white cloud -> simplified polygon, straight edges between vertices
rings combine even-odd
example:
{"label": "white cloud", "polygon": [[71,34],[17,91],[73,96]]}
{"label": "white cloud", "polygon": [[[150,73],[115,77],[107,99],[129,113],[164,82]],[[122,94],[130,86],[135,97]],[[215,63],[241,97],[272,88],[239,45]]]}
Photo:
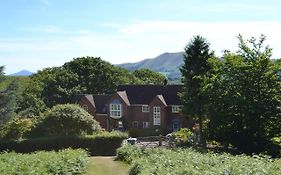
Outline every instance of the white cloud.
{"label": "white cloud", "polygon": [[237,50],[238,41],[236,37],[240,32],[246,39],[252,36],[259,37],[261,33],[267,36],[266,44],[273,48],[273,57],[281,58],[281,44],[280,46],[281,36],[279,33],[281,30],[281,21],[239,22],[223,22],[211,23],[183,21],[132,21],[128,24],[107,24],[103,25],[108,32],[102,32],[102,33],[85,30],[73,31],[66,31],[59,27],[53,26],[46,27],[42,32],[56,32],[63,35],[51,35],[47,38],[37,37],[39,38],[4,39],[0,40],[0,54],[0,60],[1,64],[7,65],[7,72],[14,72],[15,69],[19,70],[19,61],[23,65],[29,65],[31,72],[46,66],[58,66],[75,57],[86,56],[99,56],[112,63],[136,62],[142,59],[154,57],[164,52],[175,52],[182,51],[184,47],[194,35],[201,35],[207,38],[211,45],[211,49],[215,50],[218,55],[221,55],[224,49],[233,51]]}

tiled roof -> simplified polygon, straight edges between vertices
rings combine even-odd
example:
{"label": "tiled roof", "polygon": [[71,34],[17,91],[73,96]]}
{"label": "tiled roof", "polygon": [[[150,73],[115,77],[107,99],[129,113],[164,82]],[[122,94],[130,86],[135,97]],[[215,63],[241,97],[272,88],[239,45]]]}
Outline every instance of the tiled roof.
{"label": "tiled roof", "polygon": [[167,106],[166,102],[163,96],[164,95],[157,95],[156,98],[157,98],[166,106]]}
{"label": "tiled roof", "polygon": [[182,104],[178,96],[178,93],[182,91],[183,86],[181,85],[165,85],[167,86],[159,85],[122,85],[117,88],[117,91],[126,91],[127,96],[130,103],[131,104],[148,104],[158,95],[162,95],[167,105],[180,105]]}
{"label": "tiled roof", "polygon": [[88,101],[89,101],[92,106],[95,107],[95,105],[92,94],[81,94],[74,96],[74,97],[72,101],[74,103],[79,103],[79,102],[82,98],[86,98],[87,100]]}
{"label": "tiled roof", "polygon": [[117,93],[124,101],[127,105],[131,105],[130,104],[128,97],[126,93],[126,91],[117,91]]}
{"label": "tiled roof", "polygon": [[93,97],[96,109],[96,113],[99,114],[106,114],[107,112],[106,104],[112,96],[113,95],[97,95],[96,94],[92,95]]}

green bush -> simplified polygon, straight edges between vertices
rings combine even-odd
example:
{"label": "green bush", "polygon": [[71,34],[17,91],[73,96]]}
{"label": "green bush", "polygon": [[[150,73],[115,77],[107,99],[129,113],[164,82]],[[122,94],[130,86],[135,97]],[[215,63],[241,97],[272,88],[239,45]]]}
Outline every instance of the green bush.
{"label": "green bush", "polygon": [[191,146],[194,142],[195,138],[194,140],[194,135],[192,131],[190,129],[186,128],[181,128],[179,131],[175,132],[173,132],[171,136],[175,139],[177,147],[178,146]]}
{"label": "green bush", "polygon": [[64,105],[57,105],[50,109],[38,123],[34,129],[31,133],[31,137],[53,136],[57,136],[59,135],[63,136],[76,135],[87,134],[91,134],[94,132],[99,131],[102,129],[101,128],[97,121],[94,120],[93,116],[77,105],[70,104],[66,104]]}
{"label": "green bush", "polygon": [[51,151],[52,150],[58,150],[66,148],[72,148],[74,149],[79,148],[86,149],[92,155],[116,155],[116,149],[120,147],[124,139],[127,138],[127,134],[119,132],[102,132],[96,135],[78,136],[63,136],[49,137],[35,138],[15,141],[15,140],[6,140],[0,142],[0,151],[5,151],[9,150],[18,152],[23,153],[28,153],[41,150]]}
{"label": "green bush", "polygon": [[161,135],[163,136],[167,134],[168,132],[168,130],[166,128],[162,127],[155,127],[151,128],[141,128],[143,129],[135,128],[131,128],[129,131],[129,136],[132,137],[142,137],[153,136],[157,136]]}
{"label": "green bush", "polygon": [[14,140],[21,139],[29,132],[30,132],[33,126],[33,121],[32,119],[24,118],[18,118],[18,117],[13,119],[6,124],[5,124],[3,128],[1,128],[1,139],[10,139]]}
{"label": "green bush", "polygon": [[235,175],[244,174],[270,174],[274,175],[281,174],[281,169],[280,162],[272,160],[271,159],[258,156],[254,156],[252,157],[243,155],[235,156],[228,154],[205,153],[201,153],[197,152],[192,149],[177,149],[173,150],[165,149],[141,149],[134,146],[128,145],[130,146],[125,146],[117,150],[117,158],[126,162],[130,163],[130,175],[145,175],[149,174],[160,175],[172,175],[177,174],[181,175],[190,174],[194,175],[209,174],[231,174]]}
{"label": "green bush", "polygon": [[39,152],[31,154],[6,153],[0,154],[0,170],[1,174],[6,175],[13,175],[17,174],[28,175],[48,175],[52,174],[63,175],[75,175],[84,174],[86,167],[88,163],[88,156],[85,150],[74,150],[69,149],[56,152]]}

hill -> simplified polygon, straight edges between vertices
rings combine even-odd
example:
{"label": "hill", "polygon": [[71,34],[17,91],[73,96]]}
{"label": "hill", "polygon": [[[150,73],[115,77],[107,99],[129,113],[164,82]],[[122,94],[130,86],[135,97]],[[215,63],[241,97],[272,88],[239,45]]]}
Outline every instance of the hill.
{"label": "hill", "polygon": [[33,73],[27,70],[21,70],[21,71],[8,75],[11,76],[29,76],[33,74]]}
{"label": "hill", "polygon": [[165,74],[168,78],[172,79],[179,78],[181,74],[179,70],[179,68],[183,63],[183,52],[178,52],[176,53],[164,53],[154,58],[148,59],[143,60],[135,63],[127,63],[116,65],[118,66],[126,69],[132,71],[134,70],[146,68],[158,72]]}

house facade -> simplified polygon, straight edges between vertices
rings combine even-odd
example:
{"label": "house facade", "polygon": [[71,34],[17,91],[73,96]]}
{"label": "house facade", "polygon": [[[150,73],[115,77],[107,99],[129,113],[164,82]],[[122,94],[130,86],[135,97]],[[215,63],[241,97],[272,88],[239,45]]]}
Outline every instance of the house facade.
{"label": "house facade", "polygon": [[76,100],[77,103],[91,114],[100,124],[104,129],[109,130],[117,129],[128,130],[132,128],[144,129],[149,128],[164,128],[169,131],[176,131],[182,127],[192,127],[193,122],[184,117],[181,112],[182,104],[177,94],[182,91],[183,85],[124,85],[118,87],[115,94],[107,95],[91,95],[93,94],[80,95]]}

